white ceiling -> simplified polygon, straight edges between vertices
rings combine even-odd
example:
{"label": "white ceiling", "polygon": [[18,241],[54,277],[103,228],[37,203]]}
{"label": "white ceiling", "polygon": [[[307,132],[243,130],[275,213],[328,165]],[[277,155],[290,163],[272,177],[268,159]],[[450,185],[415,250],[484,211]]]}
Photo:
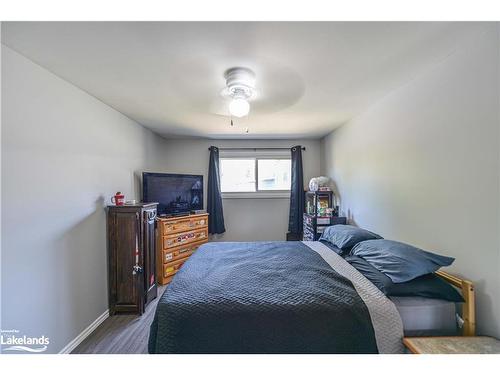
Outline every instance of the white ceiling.
{"label": "white ceiling", "polygon": [[[313,138],[322,136],[344,123],[376,101],[449,55],[463,39],[472,37],[486,26],[480,23],[412,22],[317,22],[45,22],[3,22],[2,27],[2,42],[150,129],[164,136],[192,136],[216,138]],[[249,118],[235,121],[236,125],[231,128],[225,102],[218,96],[225,84],[222,72],[233,66],[248,67],[255,71],[258,95],[252,103]],[[244,127],[249,127],[249,133],[245,135]]]}

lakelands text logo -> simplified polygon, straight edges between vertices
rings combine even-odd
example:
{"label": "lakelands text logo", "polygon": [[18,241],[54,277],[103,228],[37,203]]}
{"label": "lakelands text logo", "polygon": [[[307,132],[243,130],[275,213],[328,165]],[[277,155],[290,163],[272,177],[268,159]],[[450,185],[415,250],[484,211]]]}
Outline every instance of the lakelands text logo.
{"label": "lakelands text logo", "polygon": [[25,335],[21,335],[19,330],[1,330],[0,340],[1,348],[1,352],[17,351],[21,351],[33,353],[40,353],[46,351],[50,342],[49,338],[43,335],[38,337],[32,337]]}

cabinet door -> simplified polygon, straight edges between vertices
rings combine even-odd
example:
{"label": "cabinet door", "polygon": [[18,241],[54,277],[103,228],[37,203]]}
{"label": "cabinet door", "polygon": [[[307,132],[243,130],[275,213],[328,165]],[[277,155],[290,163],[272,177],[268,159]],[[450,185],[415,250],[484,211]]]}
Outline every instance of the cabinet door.
{"label": "cabinet door", "polygon": [[147,304],[153,299],[157,297],[157,293],[156,276],[155,272],[156,268],[156,247],[155,232],[156,212],[156,208],[143,211],[143,237],[144,259],[144,267],[145,303]]}
{"label": "cabinet door", "polygon": [[131,311],[142,312],[143,298],[143,281],[142,274],[134,271],[134,266],[143,264],[142,255],[140,249],[140,216],[139,212],[114,212],[111,216],[110,230],[111,258],[110,264],[111,282],[111,293],[110,298],[113,312],[118,311]]}

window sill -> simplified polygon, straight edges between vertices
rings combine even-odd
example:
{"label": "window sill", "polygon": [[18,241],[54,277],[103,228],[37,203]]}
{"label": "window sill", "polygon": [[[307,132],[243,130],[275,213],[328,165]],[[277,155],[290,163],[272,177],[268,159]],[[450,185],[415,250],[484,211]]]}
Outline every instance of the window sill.
{"label": "window sill", "polygon": [[221,193],[222,199],[290,199],[290,191],[280,191],[274,192],[270,191],[268,192],[231,192]]}

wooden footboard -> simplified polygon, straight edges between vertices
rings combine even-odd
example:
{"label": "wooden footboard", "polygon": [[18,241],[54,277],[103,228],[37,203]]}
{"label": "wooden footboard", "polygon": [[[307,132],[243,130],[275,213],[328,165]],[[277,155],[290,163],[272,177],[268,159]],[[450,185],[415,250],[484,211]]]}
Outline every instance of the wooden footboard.
{"label": "wooden footboard", "polygon": [[437,271],[436,274],[450,284],[460,289],[465,302],[463,305],[462,314],[462,318],[464,321],[463,328],[462,332],[464,336],[475,336],[475,328],[476,324],[475,315],[475,295],[474,286],[472,282],[468,280],[462,279],[443,271]]}

